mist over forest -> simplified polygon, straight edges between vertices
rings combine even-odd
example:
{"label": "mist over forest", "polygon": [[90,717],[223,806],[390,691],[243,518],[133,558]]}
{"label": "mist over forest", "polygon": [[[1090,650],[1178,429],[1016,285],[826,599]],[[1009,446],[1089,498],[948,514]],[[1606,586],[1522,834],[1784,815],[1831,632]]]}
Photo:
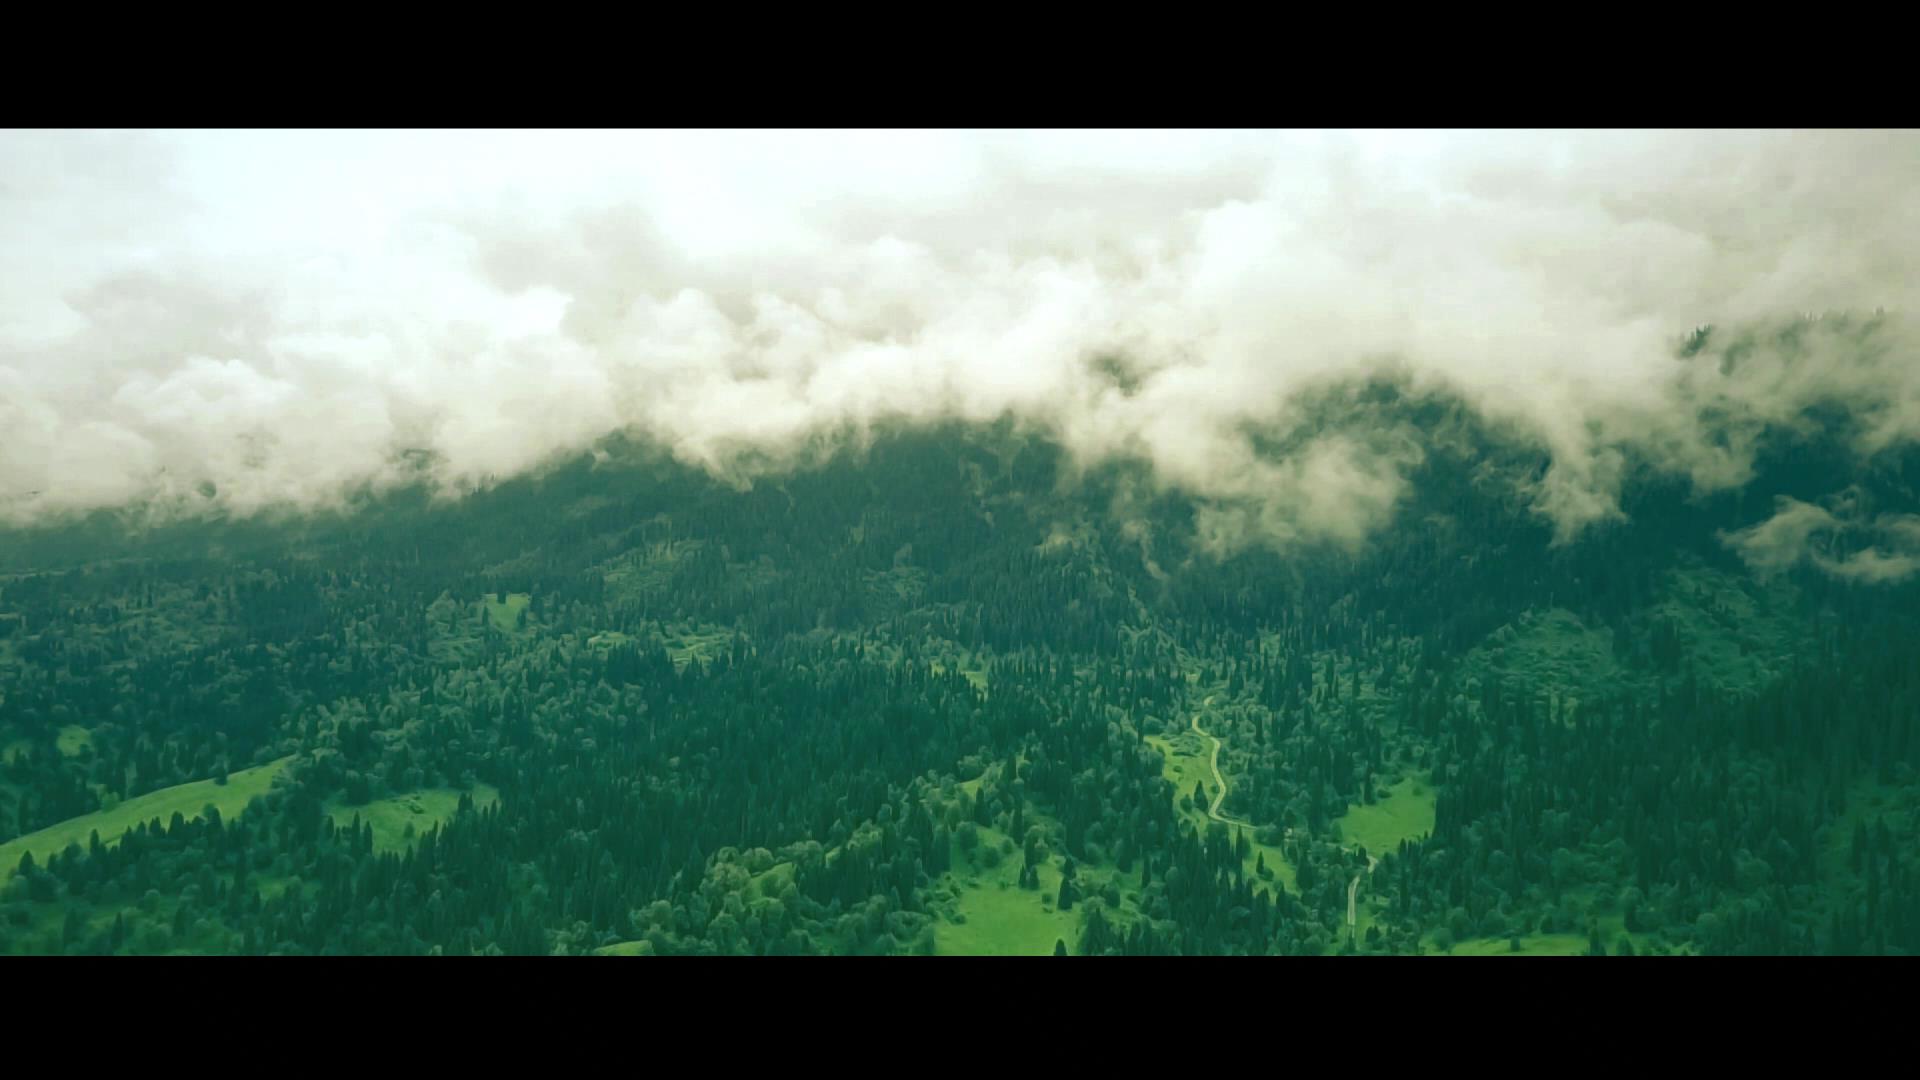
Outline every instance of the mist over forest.
{"label": "mist over forest", "polygon": [[0,141],[0,954],[1911,954],[1918,943],[1920,447],[1920,138],[1909,132],[8,131]]}

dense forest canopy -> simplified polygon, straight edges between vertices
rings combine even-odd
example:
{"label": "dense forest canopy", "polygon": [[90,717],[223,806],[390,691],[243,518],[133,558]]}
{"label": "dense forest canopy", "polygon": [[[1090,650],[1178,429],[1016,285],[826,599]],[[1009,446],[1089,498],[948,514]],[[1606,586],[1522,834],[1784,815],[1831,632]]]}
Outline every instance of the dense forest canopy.
{"label": "dense forest canopy", "polygon": [[[1437,432],[1381,531],[1220,545],[1207,503],[1122,460],[1087,467],[1046,436],[1014,424],[887,427],[802,467],[728,484],[640,439],[608,439],[590,453],[451,501],[404,488],[334,513],[146,523],[123,511],[6,533],[0,559],[0,945],[13,953],[795,954],[1910,953],[1920,946],[1914,824],[1920,725],[1915,579],[1897,572],[1920,459],[1899,448],[1862,456],[1852,413],[1816,410],[1756,434],[1751,482],[1715,492],[1645,461],[1628,469],[1619,514],[1567,540],[1518,482],[1546,468],[1543,452],[1449,398],[1388,378],[1338,388],[1313,423]],[[1298,428],[1263,434],[1277,460],[1297,450]]]}

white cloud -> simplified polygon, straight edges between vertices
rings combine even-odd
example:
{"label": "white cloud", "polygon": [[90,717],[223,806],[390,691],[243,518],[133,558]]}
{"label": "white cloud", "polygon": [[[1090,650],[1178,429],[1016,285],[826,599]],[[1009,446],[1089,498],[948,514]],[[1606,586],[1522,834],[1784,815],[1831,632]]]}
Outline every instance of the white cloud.
{"label": "white cloud", "polygon": [[[399,450],[427,447],[454,488],[527,469],[618,428],[638,431],[722,472],[744,451],[777,463],[820,434],[881,419],[1017,416],[1054,432],[1082,459],[1142,455],[1160,479],[1204,497],[1217,542],[1360,537],[1389,517],[1423,448],[1409,433],[1320,432],[1286,461],[1257,453],[1245,425],[1285,421],[1302,393],[1332,376],[1391,367],[1455,392],[1551,451],[1554,464],[1529,493],[1566,536],[1615,515],[1627,455],[1638,453],[1707,487],[1744,483],[1756,432],[1826,398],[1854,407],[1866,422],[1863,453],[1911,440],[1920,429],[1920,369],[1904,331],[1884,331],[1870,354],[1830,326],[1812,327],[1799,354],[1768,346],[1729,363],[1676,364],[1673,342],[1696,324],[1719,323],[1710,351],[1726,349],[1731,328],[1808,309],[1910,307],[1920,268],[1920,138],[1904,133],[993,133],[221,132],[0,134],[0,513],[17,519],[150,497],[246,512],[281,502],[308,507],[392,478]],[[1088,361],[1118,353],[1134,377],[1125,393]]]}
{"label": "white cloud", "polygon": [[1826,499],[1832,510],[1788,497],[1776,497],[1776,513],[1767,520],[1722,537],[1722,541],[1759,574],[1775,574],[1807,563],[1830,575],[1871,584],[1900,582],[1920,570],[1920,519],[1912,515],[1884,514],[1870,519],[1865,515],[1858,490],[1848,489]]}

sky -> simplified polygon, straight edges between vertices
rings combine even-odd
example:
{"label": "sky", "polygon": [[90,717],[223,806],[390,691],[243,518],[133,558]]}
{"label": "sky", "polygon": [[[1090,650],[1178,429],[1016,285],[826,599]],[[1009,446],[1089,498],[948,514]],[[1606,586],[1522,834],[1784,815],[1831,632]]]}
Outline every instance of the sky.
{"label": "sky", "polygon": [[[1087,461],[1145,460],[1157,482],[1200,499],[1210,544],[1358,541],[1390,519],[1427,447],[1420,432],[1325,427],[1275,458],[1248,434],[1300,423],[1303,396],[1345,377],[1389,370],[1454,395],[1549,453],[1553,465],[1523,493],[1565,539],[1615,517],[1627,463],[1647,460],[1710,491],[1745,482],[1755,433],[1826,399],[1857,410],[1865,456],[1920,436],[1920,373],[1906,321],[1920,277],[1920,134],[1905,132],[549,131],[0,131],[0,518],[17,524],[135,503],[160,513],[244,513],[334,505],[350,493],[399,482],[406,451],[430,450],[435,483],[456,493],[578,453],[614,431],[660,441],[683,460],[737,479],[890,421],[1015,418]],[[1685,334],[1711,323],[1710,351],[1750,328],[1825,313],[1882,310],[1891,318],[1871,350],[1815,321],[1798,360],[1764,346],[1732,363],[1676,363]],[[1817,507],[1799,503],[1751,546],[1818,532]]]}

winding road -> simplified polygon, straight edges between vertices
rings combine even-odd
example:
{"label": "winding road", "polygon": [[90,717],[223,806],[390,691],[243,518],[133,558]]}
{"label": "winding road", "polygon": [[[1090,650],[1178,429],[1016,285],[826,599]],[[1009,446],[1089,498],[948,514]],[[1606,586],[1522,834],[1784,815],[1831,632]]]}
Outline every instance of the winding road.
{"label": "winding road", "polygon": [[1369,853],[1367,869],[1365,875],[1356,874],[1350,882],[1348,890],[1348,904],[1347,923],[1351,932],[1355,930],[1357,923],[1357,890],[1363,876],[1371,876],[1378,863],[1377,858]]}
{"label": "winding road", "polygon": [[[1222,815],[1219,810],[1227,793],[1227,785],[1217,763],[1222,744],[1221,740],[1203,729],[1199,723],[1200,711],[1196,711],[1190,718],[1192,730],[1212,742],[1213,747],[1210,757],[1210,767],[1218,789],[1206,811],[1209,818],[1220,823],[1252,828],[1251,822]],[[1378,859],[1369,852],[1367,869],[1364,875],[1356,873],[1348,885],[1348,899],[1347,924],[1351,933],[1357,926],[1357,891],[1363,876],[1370,876],[1378,864]],[[1212,707],[1215,695],[1209,695],[1203,703],[1201,712]]]}
{"label": "winding road", "polygon": [[[1213,820],[1225,824],[1252,827],[1250,822],[1225,816],[1218,811],[1227,793],[1227,786],[1223,775],[1219,770],[1218,759],[1222,744],[1220,739],[1201,728],[1199,724],[1199,713],[1195,712],[1189,720],[1194,731],[1212,742],[1213,747],[1210,759],[1210,767],[1218,789],[1207,810],[1208,816]],[[1209,695],[1203,704],[1203,709],[1211,707],[1215,695]]]}

